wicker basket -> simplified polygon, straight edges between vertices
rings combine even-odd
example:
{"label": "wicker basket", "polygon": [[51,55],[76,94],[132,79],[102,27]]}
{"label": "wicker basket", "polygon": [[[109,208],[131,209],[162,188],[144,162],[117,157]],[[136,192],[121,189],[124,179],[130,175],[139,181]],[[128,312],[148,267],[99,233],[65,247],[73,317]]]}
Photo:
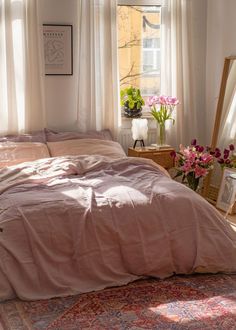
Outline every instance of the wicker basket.
{"label": "wicker basket", "polygon": [[209,188],[208,195],[207,193],[206,199],[210,202],[215,205],[217,201],[217,197],[219,192],[219,187],[212,185],[210,185]]}

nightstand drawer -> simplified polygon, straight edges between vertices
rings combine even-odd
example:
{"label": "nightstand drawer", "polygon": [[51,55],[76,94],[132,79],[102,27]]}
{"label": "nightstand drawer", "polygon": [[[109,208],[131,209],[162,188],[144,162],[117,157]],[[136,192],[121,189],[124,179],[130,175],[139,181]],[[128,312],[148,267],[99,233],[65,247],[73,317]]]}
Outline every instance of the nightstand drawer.
{"label": "nightstand drawer", "polygon": [[150,159],[162,166],[166,169],[170,169],[170,168],[174,167],[174,161],[173,157],[171,157],[170,153],[175,150],[173,148],[169,148],[161,149],[151,150],[147,147],[140,147],[135,149],[133,148],[129,148],[128,151],[128,156],[135,157],[141,157]]}
{"label": "nightstand drawer", "polygon": [[170,151],[168,152],[162,152],[144,153],[140,153],[140,157],[151,159],[158,164],[168,169],[173,167],[174,165],[173,159],[170,155]]}

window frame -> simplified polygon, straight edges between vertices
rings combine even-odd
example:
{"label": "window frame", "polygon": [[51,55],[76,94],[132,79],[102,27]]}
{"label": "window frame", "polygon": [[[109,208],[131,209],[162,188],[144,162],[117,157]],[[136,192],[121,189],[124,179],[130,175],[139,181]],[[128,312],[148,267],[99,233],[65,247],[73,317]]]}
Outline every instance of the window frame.
{"label": "window frame", "polygon": [[[163,7],[164,5],[164,0],[117,0],[117,7],[120,6],[156,6]],[[149,118],[153,119],[149,111],[147,113],[148,106],[144,105],[143,108],[143,113],[142,118]],[[143,75],[147,76],[152,75],[147,73]],[[161,45],[158,50],[156,49],[157,51],[161,51]],[[160,76],[160,71],[156,73],[156,74]]]}
{"label": "window frame", "polygon": [[122,5],[133,6],[137,5],[136,6],[142,5],[140,6],[163,6],[163,0],[118,0],[117,3],[117,5]]}

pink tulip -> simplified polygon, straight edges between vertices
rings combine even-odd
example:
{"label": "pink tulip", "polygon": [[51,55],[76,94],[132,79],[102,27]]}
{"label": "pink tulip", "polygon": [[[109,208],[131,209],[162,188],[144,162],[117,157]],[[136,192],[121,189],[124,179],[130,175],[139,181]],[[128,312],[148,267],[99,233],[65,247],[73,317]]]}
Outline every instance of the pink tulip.
{"label": "pink tulip", "polygon": [[159,97],[157,96],[152,96],[148,98],[147,102],[150,107],[160,103],[159,101]]}
{"label": "pink tulip", "polygon": [[179,100],[175,97],[167,96],[166,98],[166,102],[168,105],[175,106],[178,104],[179,104]]}
{"label": "pink tulip", "polygon": [[[161,124],[165,123],[166,120],[172,120],[174,125],[175,120],[171,116],[175,106],[179,103],[178,99],[175,97],[168,96],[162,95],[158,96],[154,95],[154,96],[149,97],[146,103],[151,108],[151,112],[154,117],[158,122],[160,124],[161,122]],[[160,117],[156,116],[156,111],[160,112]],[[158,105],[158,107],[155,106]]]}
{"label": "pink tulip", "polygon": [[159,102],[157,102],[161,105],[167,105],[167,103],[166,96],[162,95],[159,97]]}
{"label": "pink tulip", "polygon": [[202,146],[198,146],[198,150],[200,153],[204,151],[204,147]]}
{"label": "pink tulip", "polygon": [[148,106],[150,106],[150,108],[153,104],[153,97],[149,97],[147,101]]}
{"label": "pink tulip", "polygon": [[216,151],[214,155],[216,158],[220,158],[221,156],[221,152],[217,151]]}
{"label": "pink tulip", "polygon": [[220,158],[217,160],[219,164],[224,164],[224,159],[222,158]]}
{"label": "pink tulip", "polygon": [[234,145],[232,144],[231,144],[227,147],[229,148],[224,148],[222,152],[221,151],[219,148],[215,148],[215,152],[214,150],[213,155],[215,157],[217,161],[221,166],[223,169],[226,165],[226,167],[234,167],[235,165],[235,156],[233,152],[235,149]]}
{"label": "pink tulip", "polygon": [[197,140],[196,139],[192,139],[191,144],[192,146],[196,146],[197,142]]}

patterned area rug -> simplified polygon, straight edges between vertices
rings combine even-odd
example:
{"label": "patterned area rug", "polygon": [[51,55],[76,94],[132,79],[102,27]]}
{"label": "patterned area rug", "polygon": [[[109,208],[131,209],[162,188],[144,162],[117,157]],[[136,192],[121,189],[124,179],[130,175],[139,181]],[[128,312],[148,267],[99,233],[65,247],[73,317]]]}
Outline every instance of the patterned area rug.
{"label": "patterned area rug", "polygon": [[163,280],[150,279],[135,282],[126,286],[111,288],[97,292],[67,297],[34,302],[24,302],[17,300],[7,302],[0,304],[0,314],[4,329],[17,330],[29,329],[46,330],[77,330],[81,329],[110,330],[131,330],[147,329],[151,330],[174,329],[195,329],[204,330],[209,329],[236,330],[236,275],[226,275],[219,274],[211,275],[177,276]]}

